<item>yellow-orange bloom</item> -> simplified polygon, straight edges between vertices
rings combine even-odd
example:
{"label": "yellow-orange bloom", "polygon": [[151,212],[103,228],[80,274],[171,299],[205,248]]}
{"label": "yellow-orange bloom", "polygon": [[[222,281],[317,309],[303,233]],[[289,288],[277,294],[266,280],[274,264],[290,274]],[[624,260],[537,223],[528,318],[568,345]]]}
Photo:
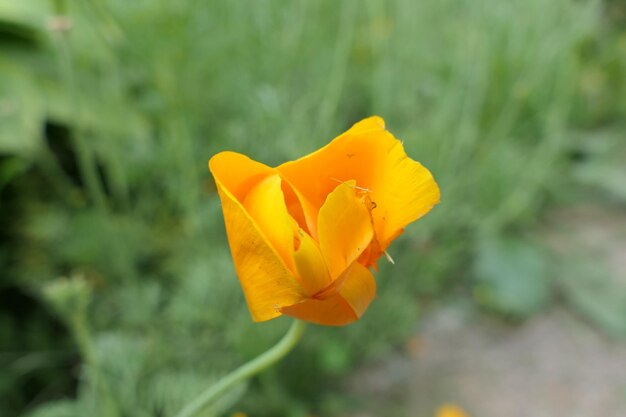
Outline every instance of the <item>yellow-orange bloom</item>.
{"label": "yellow-orange bloom", "polygon": [[370,117],[360,122],[319,150],[300,159],[272,168],[235,152],[222,152],[212,157],[209,163],[221,199],[227,233],[234,264],[254,321],[268,320],[283,314],[323,325],[344,325],[360,318],[376,294],[376,284],[370,270],[392,241],[403,232],[405,226],[427,213],[439,200],[439,189],[430,172],[419,163],[408,158],[400,141],[385,129],[384,122],[380,117]]}
{"label": "yellow-orange bloom", "polygon": [[468,417],[466,413],[460,408],[452,404],[447,404],[442,406],[437,410],[436,417]]}

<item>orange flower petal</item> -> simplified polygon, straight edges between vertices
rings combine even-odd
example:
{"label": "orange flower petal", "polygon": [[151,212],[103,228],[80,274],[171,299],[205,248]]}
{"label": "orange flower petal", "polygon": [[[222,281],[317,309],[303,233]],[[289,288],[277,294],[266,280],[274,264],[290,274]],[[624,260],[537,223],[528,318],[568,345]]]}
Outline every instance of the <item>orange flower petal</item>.
{"label": "orange flower petal", "polygon": [[308,233],[310,234],[310,225],[305,216],[303,207],[302,202],[299,196],[297,191],[290,185],[286,179],[281,176],[282,184],[282,190],[284,195],[284,199],[289,213],[293,219],[297,222],[298,226]]}
{"label": "orange flower petal", "polygon": [[280,255],[283,260],[292,273],[296,272],[295,265],[293,257],[294,253],[294,237],[298,230],[298,227],[294,219],[288,213],[281,187],[281,179],[279,175],[275,174],[266,177],[257,183],[246,196],[243,202],[243,205],[273,247]]}
{"label": "orange flower petal", "polygon": [[373,236],[373,230],[369,212],[362,197],[357,195],[354,180],[338,185],[328,196],[319,212],[318,221],[318,236],[321,252],[326,262],[331,278],[336,279],[352,264],[369,245]]}
{"label": "orange flower petal", "polygon": [[356,180],[356,186],[367,189],[372,205],[372,216],[376,235],[381,251],[372,255],[378,257],[406,225],[427,213],[439,200],[439,189],[430,172],[419,163],[408,158],[401,143],[384,128],[384,121],[378,117],[371,117],[356,124],[349,130],[335,139],[325,147],[301,159],[280,165],[277,169],[300,193],[311,209],[307,209],[307,205],[303,204],[306,216],[315,216],[315,208],[322,206],[327,195],[335,188],[337,181]]}
{"label": "orange flower petal", "polygon": [[376,283],[370,271],[356,262],[349,269],[341,286],[336,293],[324,299],[311,299],[282,309],[282,313],[303,320],[319,324],[336,326],[348,324],[359,319],[365,311],[376,294]]}
{"label": "orange flower petal", "polygon": [[361,120],[353,125],[346,133],[349,132],[352,134],[362,134],[367,133],[373,131],[378,131],[385,129],[385,122],[383,118],[379,116],[371,116]]}
{"label": "orange flower petal", "polygon": [[315,240],[303,231],[300,231],[300,245],[294,256],[295,263],[297,267],[298,275],[304,288],[312,295],[325,288],[331,284],[331,279],[324,259]]}
{"label": "orange flower petal", "polygon": [[317,213],[320,207],[314,207],[309,200],[306,199],[301,192],[294,187],[287,178],[281,175],[283,182],[283,190],[288,208],[293,218],[297,220],[298,224],[311,236],[315,239],[317,239]]}
{"label": "orange flower petal", "polygon": [[289,306],[281,308],[281,312],[286,315],[302,320],[322,325],[339,326],[348,324],[358,319],[354,311],[347,302],[338,294],[323,300],[311,299]]}
{"label": "orange flower petal", "polygon": [[440,201],[440,191],[430,172],[418,162],[408,158],[401,143],[385,130],[377,141],[382,145],[381,141],[386,143],[385,147],[381,146],[380,153],[384,148],[385,156],[381,158],[378,175],[372,178],[367,187],[372,189],[370,197],[376,208],[371,211],[376,231],[376,235],[383,251],[387,248],[392,240],[396,238],[408,224],[418,219],[430,211],[432,207]]}
{"label": "orange flower petal", "polygon": [[[214,156],[209,163],[209,167],[215,179],[222,204],[226,229],[234,265],[245,295],[252,316],[255,321],[265,321],[279,316],[281,307],[300,302],[308,296],[289,270],[282,258],[270,243],[268,239],[245,209],[240,200],[263,180],[276,171],[244,156],[230,152],[224,152]],[[234,165],[237,169],[233,170]]]}
{"label": "orange flower petal", "polygon": [[217,154],[212,157],[209,162],[209,168],[215,179],[220,181],[233,197],[240,202],[243,202],[244,198],[257,183],[266,177],[276,173],[275,169],[251,159],[244,155],[235,152],[225,151]]}
{"label": "orange flower petal", "polygon": [[347,273],[344,285],[338,291],[339,295],[346,300],[356,314],[356,316],[360,318],[366,310],[370,303],[376,295],[376,282],[370,270],[357,262],[354,262]]}

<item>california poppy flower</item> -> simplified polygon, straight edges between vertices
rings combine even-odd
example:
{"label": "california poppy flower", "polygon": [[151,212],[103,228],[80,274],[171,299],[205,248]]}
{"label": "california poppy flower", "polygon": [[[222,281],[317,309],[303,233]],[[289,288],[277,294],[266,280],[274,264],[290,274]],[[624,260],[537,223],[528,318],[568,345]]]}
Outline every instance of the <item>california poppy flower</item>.
{"label": "california poppy flower", "polygon": [[460,408],[451,404],[447,404],[442,406],[437,410],[436,417],[468,417],[466,413]]}
{"label": "california poppy flower", "polygon": [[253,320],[264,321],[284,314],[323,325],[345,325],[360,318],[376,294],[376,284],[370,270],[395,238],[399,236],[407,225],[427,213],[439,200],[439,189],[430,172],[419,163],[408,158],[400,141],[385,129],[384,122],[380,117],[371,117],[357,123],[347,131],[314,153],[273,168],[234,152],[222,152],[212,157],[209,163],[220,196],[231,253]]}

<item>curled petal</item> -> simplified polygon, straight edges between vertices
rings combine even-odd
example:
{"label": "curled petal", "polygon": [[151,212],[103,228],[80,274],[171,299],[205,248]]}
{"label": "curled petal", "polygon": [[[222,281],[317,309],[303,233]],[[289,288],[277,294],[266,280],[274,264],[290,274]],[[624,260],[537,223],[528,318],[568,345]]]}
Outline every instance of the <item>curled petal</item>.
{"label": "curled petal", "polygon": [[433,206],[440,202],[440,191],[430,172],[418,162],[411,159],[407,156],[401,143],[386,131],[382,131],[378,143],[387,142],[379,151],[381,155],[377,176],[373,177],[367,186],[372,190],[370,197],[373,205],[372,214],[378,240],[382,250],[386,249],[392,241],[403,231],[404,227],[429,212]]}
{"label": "curled petal", "polygon": [[354,262],[347,274],[344,285],[338,290],[338,294],[348,303],[358,318],[360,318],[366,310],[370,303],[376,295],[376,282],[370,270],[357,262]]}
{"label": "curled petal", "polygon": [[294,258],[298,274],[303,287],[307,290],[310,295],[317,293],[331,284],[331,279],[324,259],[318,245],[313,238],[308,235],[304,231],[300,231],[300,243],[299,247],[295,253]]}
{"label": "curled petal", "polygon": [[295,266],[293,258],[294,252],[294,239],[298,229],[297,223],[289,214],[285,203],[281,185],[281,179],[279,175],[275,174],[268,176],[257,183],[246,196],[243,204],[248,213],[252,218],[266,237],[271,245],[280,255],[283,261],[290,271],[295,274]]}
{"label": "curled petal", "polygon": [[373,257],[380,256],[392,240],[400,234],[406,225],[426,214],[439,200],[439,189],[430,172],[418,162],[408,158],[400,141],[385,129],[383,120],[379,117],[371,117],[358,123],[323,148],[298,160],[285,163],[277,168],[281,175],[300,191],[301,197],[311,207],[306,214],[315,217],[315,208],[322,207],[327,195],[336,187],[337,181],[356,180],[356,186],[366,191],[371,203],[371,214],[379,250],[371,252]]}
{"label": "curled petal", "polygon": [[376,294],[376,283],[370,271],[365,267],[354,261],[342,279],[342,285],[332,294],[323,299],[311,299],[283,308],[282,312],[289,316],[319,324],[337,326],[348,324],[359,319],[365,311]]}
{"label": "curled petal", "polygon": [[[215,155],[208,164],[215,179],[221,201],[229,244],[236,271],[243,289],[252,316],[255,321],[268,320],[279,316],[281,307],[300,302],[309,296],[295,278],[276,249],[244,207],[241,201],[250,191],[271,175],[274,171],[270,168],[255,162],[242,155],[226,152]],[[237,166],[238,170],[233,170],[231,166]]]}
{"label": "curled petal", "polygon": [[209,162],[209,168],[215,179],[221,183],[237,201],[242,202],[251,189],[258,184],[259,181],[276,172],[273,168],[253,160],[244,155],[235,152],[225,151],[217,154],[212,157]]}
{"label": "curled petal", "polygon": [[332,279],[338,278],[361,254],[369,245],[373,236],[373,230],[369,211],[362,197],[357,194],[354,181],[348,181],[337,186],[328,196],[319,213],[318,220],[318,235],[321,252],[325,260]]}

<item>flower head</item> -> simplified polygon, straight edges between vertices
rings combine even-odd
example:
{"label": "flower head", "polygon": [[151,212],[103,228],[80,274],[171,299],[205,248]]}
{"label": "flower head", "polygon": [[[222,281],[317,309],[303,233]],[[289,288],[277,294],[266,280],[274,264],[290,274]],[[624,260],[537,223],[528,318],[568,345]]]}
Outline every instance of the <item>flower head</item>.
{"label": "flower head", "polygon": [[445,404],[437,409],[436,417],[468,417],[466,413],[460,408],[452,404]]}
{"label": "flower head", "polygon": [[400,141],[385,129],[383,119],[371,117],[360,122],[319,150],[300,159],[272,168],[235,152],[222,152],[212,157],[209,163],[221,199],[227,233],[234,264],[254,321],[268,320],[283,314],[324,325],[344,325],[360,318],[376,294],[376,283],[369,268],[373,267],[392,241],[401,234],[405,226],[427,213],[439,200],[439,190],[430,172],[419,163],[408,158]]}

